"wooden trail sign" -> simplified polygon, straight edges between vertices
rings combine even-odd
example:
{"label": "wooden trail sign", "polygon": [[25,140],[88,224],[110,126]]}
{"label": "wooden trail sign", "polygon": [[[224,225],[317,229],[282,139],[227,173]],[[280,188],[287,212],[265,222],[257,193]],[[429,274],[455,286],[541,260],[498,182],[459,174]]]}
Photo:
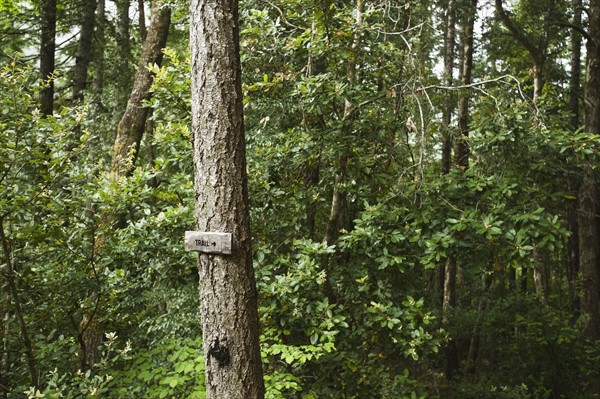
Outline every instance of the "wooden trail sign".
{"label": "wooden trail sign", "polygon": [[185,233],[185,249],[188,251],[194,251],[206,253],[221,254],[232,254],[232,233],[188,231],[185,232]]}

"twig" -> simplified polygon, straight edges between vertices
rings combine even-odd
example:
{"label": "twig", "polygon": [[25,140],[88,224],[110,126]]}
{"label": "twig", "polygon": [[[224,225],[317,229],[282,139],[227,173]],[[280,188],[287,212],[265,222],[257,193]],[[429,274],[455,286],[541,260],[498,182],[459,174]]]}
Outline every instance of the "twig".
{"label": "twig", "polygon": [[309,29],[310,28],[306,28],[295,25],[291,23],[286,19],[285,15],[281,9],[270,1],[268,0],[261,0],[267,3],[277,10],[280,15],[282,21],[287,25],[295,29],[305,30],[305,31]]}

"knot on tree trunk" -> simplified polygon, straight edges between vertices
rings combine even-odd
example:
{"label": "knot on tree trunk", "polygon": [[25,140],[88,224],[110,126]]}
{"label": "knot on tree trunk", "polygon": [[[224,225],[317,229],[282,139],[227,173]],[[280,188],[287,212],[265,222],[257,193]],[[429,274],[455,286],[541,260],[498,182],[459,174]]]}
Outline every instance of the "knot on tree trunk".
{"label": "knot on tree trunk", "polygon": [[208,355],[216,359],[220,367],[223,367],[228,365],[230,361],[230,355],[228,347],[226,345],[226,339],[222,340],[225,342],[221,343],[218,336],[211,345],[208,351]]}

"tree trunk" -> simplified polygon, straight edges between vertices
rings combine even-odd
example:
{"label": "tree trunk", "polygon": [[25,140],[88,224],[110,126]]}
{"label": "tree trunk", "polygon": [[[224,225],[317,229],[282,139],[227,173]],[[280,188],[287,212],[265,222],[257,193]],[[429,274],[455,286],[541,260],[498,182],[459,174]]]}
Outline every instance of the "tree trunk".
{"label": "tree trunk", "polygon": [[[444,86],[449,87],[453,86],[453,76],[455,57],[455,37],[456,33],[455,18],[455,5],[454,0],[448,0],[446,14],[444,40],[444,69],[443,74]],[[450,172],[452,165],[452,153],[453,135],[451,126],[452,122],[452,114],[454,110],[453,98],[450,91],[448,91],[444,106],[442,112],[442,141],[441,164],[441,173],[445,175]],[[434,288],[436,291],[436,296],[443,308],[445,303],[446,287],[445,281],[446,275],[445,264],[440,263],[435,266],[434,272]],[[455,263],[455,259],[447,259],[446,263],[450,262]]]}
{"label": "tree trunk", "polygon": [[42,82],[42,86],[39,95],[40,112],[44,115],[52,115],[54,103],[54,82],[53,77],[55,66],[55,51],[56,21],[56,0],[45,0],[41,2],[41,30],[40,63],[40,78]]}
{"label": "tree trunk", "polygon": [[115,0],[117,9],[116,14],[115,40],[116,40],[118,58],[115,60],[116,68],[119,73],[116,83],[120,89],[118,102],[119,106],[125,106],[127,97],[131,91],[132,79],[132,69],[130,65],[132,58],[130,32],[131,23],[129,15],[130,4],[130,0]]}
{"label": "tree trunk", "polygon": [[543,305],[547,305],[548,299],[549,288],[548,287],[548,278],[544,259],[542,251],[536,243],[533,250],[533,259],[534,263],[533,268],[533,277],[535,290],[539,300]]}
{"label": "tree trunk", "polygon": [[[162,2],[157,1],[153,11],[150,29],[146,40],[143,45],[142,52],[134,84],[125,112],[118,125],[114,146],[111,172],[116,176],[126,176],[132,173],[142,137],[144,132],[148,109],[142,106],[143,102],[151,97],[150,89],[153,79],[153,75],[147,68],[148,64],[160,64],[162,59],[162,50],[166,44],[170,21],[171,10],[167,7],[161,7]],[[84,314],[80,327],[78,369],[87,370],[101,359],[98,349],[98,343],[101,342],[102,333],[96,312],[89,312]],[[104,227],[113,225],[118,215],[112,214],[103,214],[100,222]],[[107,237],[97,237],[95,245],[95,252],[100,253]],[[97,293],[93,293],[89,299],[92,303],[98,303]]]}
{"label": "tree trunk", "polygon": [[4,265],[6,269],[5,274],[8,287],[14,303],[15,313],[21,332],[21,336],[23,343],[23,349],[27,361],[32,385],[36,387],[39,383],[38,379],[39,375],[32,342],[29,334],[27,325],[24,316],[24,310],[21,301],[17,285],[13,260],[10,244],[4,230],[4,219],[0,217],[0,244],[2,249]]}
{"label": "tree trunk", "polygon": [[[469,133],[469,106],[470,94],[467,92],[463,92],[458,99],[458,128],[456,146],[455,160],[454,164],[463,171],[468,167],[469,149],[467,140]],[[469,4],[469,8],[464,20],[463,27],[460,77],[461,85],[468,86],[471,82],[473,58],[473,29],[477,3],[476,0],[471,0]],[[443,314],[443,324],[448,324],[449,320],[449,314],[456,305],[456,290],[457,260],[453,257],[449,257],[446,262],[444,276],[444,288],[442,312]],[[459,370],[459,362],[458,349],[454,340],[450,340],[445,350],[446,358],[446,378],[452,379]]]}
{"label": "tree trunk", "polygon": [[533,73],[534,83],[533,102],[537,104],[543,92],[543,88],[545,84],[544,69],[545,57],[539,60],[537,59],[534,60]]}
{"label": "tree trunk", "polygon": [[[320,178],[321,164],[321,153],[308,157],[305,175],[306,184],[308,189],[309,195],[308,203],[306,209],[306,220],[305,224],[307,232],[307,236],[311,239],[316,240],[316,220],[318,205],[317,201],[313,200],[312,190],[318,186]],[[311,132],[313,124],[309,117],[302,107],[302,125],[307,132]],[[307,58],[306,73],[306,77],[309,78],[313,76],[314,65],[313,64],[313,55],[310,51]],[[315,41],[316,22],[313,15],[313,18],[311,24],[311,42]],[[322,123],[318,123],[318,125],[322,125]]]}
{"label": "tree trunk", "polygon": [[[580,306],[579,301],[579,297],[576,292],[576,285],[580,267],[579,254],[579,246],[577,204],[575,201],[568,201],[566,213],[566,221],[567,227],[571,234],[567,240],[566,250],[567,250],[566,274],[568,285],[569,302],[571,306],[573,323],[578,318]],[[570,120],[571,128],[574,132],[579,128],[581,123],[580,100],[582,98],[581,77],[581,55],[582,37],[580,32],[573,30],[571,32],[571,52],[570,69],[569,90],[569,98]],[[573,24],[576,26],[581,26],[582,20],[582,4],[581,0],[572,0],[573,12]],[[579,183],[574,178],[570,177],[568,181],[568,190],[572,192],[577,192]]]}
{"label": "tree trunk", "polygon": [[111,170],[120,175],[128,175],[133,169],[134,161],[137,155],[145,127],[146,120],[149,112],[148,108],[143,107],[143,102],[151,98],[150,88],[153,81],[153,73],[147,69],[148,64],[156,64],[160,65],[163,57],[162,50],[166,45],[170,22],[170,7],[159,7],[163,2],[157,1],[153,10],[151,24],[146,40],[143,45],[142,52],[132,90],[124,113],[118,125],[114,148]]}
{"label": "tree trunk", "polygon": [[231,255],[200,254],[198,263],[200,279],[199,287],[205,362],[206,392],[208,399],[245,399],[264,398],[265,393],[260,352],[257,307],[257,292],[253,267],[248,202],[239,45],[239,21],[237,0],[192,0],[190,4],[191,71],[192,77],[192,124],[194,153],[197,227],[200,231],[233,233],[233,250]]}
{"label": "tree trunk", "polygon": [[[308,237],[311,239],[316,239],[316,224],[317,206],[317,202],[311,198],[307,206],[306,211],[306,224],[305,222]],[[306,180],[307,186],[311,192],[313,188],[317,187],[319,182],[320,176],[320,157],[315,158],[312,164],[308,166],[306,174]]]}
{"label": "tree trunk", "polygon": [[11,316],[10,311],[11,298],[9,292],[3,292],[2,313],[3,311],[2,338],[3,338],[2,342],[0,372],[0,392],[2,392],[2,398],[7,399],[9,394],[8,390],[10,379],[9,373],[10,369],[9,348],[10,320]]}
{"label": "tree trunk", "polygon": [[[454,0],[448,0],[447,8],[446,23],[444,39],[444,70],[443,74],[444,80],[445,87],[451,87],[453,82],[455,36],[455,13]],[[443,139],[442,148],[441,171],[443,175],[449,173],[451,167],[452,137],[451,129],[452,113],[454,108],[451,94],[448,91],[446,101],[442,113],[442,125]]]}
{"label": "tree trunk", "polygon": [[138,0],[138,16],[139,14],[138,22],[141,40],[144,41],[146,37],[147,33],[145,15],[145,4],[144,0]]}
{"label": "tree trunk", "polygon": [[[586,319],[587,323],[585,332],[587,337],[591,339],[600,339],[600,253],[599,242],[600,238],[598,222],[598,205],[596,177],[591,163],[587,162],[584,166],[584,174],[579,196],[579,221],[580,265],[582,284],[581,313]],[[587,54],[584,111],[585,111],[585,129],[588,134],[600,134],[600,0],[590,0],[588,18],[589,18],[588,39],[586,45]]]}
{"label": "tree trunk", "polygon": [[104,88],[105,49],[106,14],[105,0],[98,0],[96,22],[96,34],[98,46],[95,55],[95,64],[93,80],[94,102],[101,107],[102,101],[102,96]]}
{"label": "tree trunk", "polygon": [[[463,27],[462,50],[461,75],[461,86],[469,86],[472,82],[472,78],[474,42],[474,22],[477,9],[477,0],[470,0]],[[469,108],[470,96],[469,92],[466,92],[458,98],[458,132],[455,162],[458,167],[464,170],[468,168],[470,151],[468,142],[469,132]]]}
{"label": "tree trunk", "polygon": [[[444,291],[443,302],[443,315],[442,324],[448,324],[449,320],[449,314],[456,305],[456,281],[457,269],[456,260],[452,257],[447,259],[445,266]],[[446,379],[453,379],[459,369],[458,348],[454,339],[450,339],[445,349],[446,365]]]}
{"label": "tree trunk", "polygon": [[582,296],[580,301],[581,313],[586,319],[585,335],[591,339],[600,339],[600,334],[599,296],[598,289],[600,280],[598,270],[598,265],[600,250],[598,243],[600,236],[598,229],[597,219],[598,209],[597,187],[592,167],[588,162],[584,168],[584,176],[579,193],[579,224],[580,262],[580,268],[582,288]]}
{"label": "tree trunk", "polygon": [[[500,20],[511,33],[515,39],[523,45],[530,55],[533,63],[533,79],[534,83],[533,98],[535,104],[541,95],[545,84],[545,74],[544,67],[546,59],[547,44],[544,38],[534,43],[531,37],[527,34],[525,30],[509,17],[503,7],[503,0],[495,0],[495,9]],[[546,26],[550,26],[545,15],[543,17],[546,22]]]}
{"label": "tree trunk", "polygon": [[[342,218],[342,210],[345,196],[342,187],[347,177],[348,156],[351,150],[345,143],[338,159],[337,171],[332,193],[332,197],[329,217],[324,238],[326,245],[333,245],[338,236],[339,230],[339,222]],[[364,5],[363,0],[356,0],[355,14],[355,31],[352,46],[352,54],[347,64],[346,77],[349,84],[354,84],[356,79],[356,66],[358,53],[362,42],[360,31],[363,19],[363,15]],[[321,287],[323,293],[328,299],[330,303],[336,302],[337,300],[330,278],[331,270],[330,254],[323,254],[321,265],[326,275]],[[355,109],[349,98],[344,98],[344,114],[342,120],[341,136],[343,141],[350,133]]]}
{"label": "tree trunk", "polygon": [[92,43],[95,21],[96,0],[81,0],[81,17],[80,34],[75,62],[75,66],[73,80],[73,86],[72,99],[74,103],[81,102],[84,96],[84,91],[87,85],[88,71],[89,66],[92,56]]}
{"label": "tree trunk", "polygon": [[566,217],[566,221],[567,227],[571,234],[568,238],[566,248],[567,253],[566,272],[569,300],[573,322],[578,318],[580,308],[579,297],[577,294],[577,288],[576,286],[580,268],[579,251],[579,231],[577,211],[577,203],[568,206]]}
{"label": "tree trunk", "polygon": [[[581,85],[581,52],[582,40],[581,33],[573,30],[571,32],[571,51],[570,68],[569,91],[570,95],[569,99],[570,119],[572,129],[576,130],[580,125],[580,100],[582,96]],[[577,26],[581,26],[582,18],[582,7],[581,0],[573,0],[573,25]]]}

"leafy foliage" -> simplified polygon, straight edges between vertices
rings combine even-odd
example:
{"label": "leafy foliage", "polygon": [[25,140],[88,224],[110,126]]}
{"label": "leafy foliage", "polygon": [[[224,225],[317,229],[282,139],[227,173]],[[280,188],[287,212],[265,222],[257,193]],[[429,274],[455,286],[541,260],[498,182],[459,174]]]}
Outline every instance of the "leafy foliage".
{"label": "leafy foliage", "polygon": [[[360,21],[354,1],[249,0],[241,2],[241,51],[254,258],[259,296],[262,352],[268,398],[592,398],[597,390],[599,343],[584,340],[576,303],[582,283],[567,266],[573,231],[566,214],[576,206],[583,163],[597,164],[598,137],[571,129],[563,86],[567,79],[562,63],[567,33],[556,26],[543,28],[534,11],[543,9],[545,2],[517,1],[512,15],[535,40],[548,40],[547,95],[537,104],[530,103],[530,62],[524,49],[513,45],[493,17],[484,21],[473,87],[447,92],[436,72],[440,20],[445,4],[429,2],[365,2]],[[117,178],[108,172],[116,119],[126,93],[126,73],[110,65],[106,70],[107,87],[76,108],[64,96],[71,66],[68,62],[57,70],[57,108],[54,116],[42,117],[37,110],[37,76],[26,58],[1,58],[0,79],[0,221],[3,231],[1,278],[3,323],[0,383],[7,398],[89,398],[93,397],[204,398],[203,360],[198,319],[197,271],[194,256],[182,250],[183,231],[193,229],[194,191],[190,136],[189,58],[185,41],[171,40],[162,66],[148,65],[155,75],[152,99],[144,105],[153,111],[133,175]],[[455,93],[471,93],[469,168],[440,173],[440,145],[444,130],[439,111]],[[104,359],[87,372],[74,371],[82,316],[95,311],[109,332],[100,343]],[[444,311],[436,274],[449,258],[458,266],[456,305]],[[186,37],[185,4],[171,1],[176,8],[173,38]],[[0,21],[0,32],[19,19],[25,3],[0,1],[12,22]],[[446,379],[447,348],[456,346],[460,372],[453,380]],[[535,288],[534,273],[541,263],[549,275],[548,297]],[[70,30],[74,8],[61,3],[59,32]],[[562,21],[570,10],[558,1],[545,17]],[[119,50],[111,29],[104,45],[109,58]],[[12,51],[33,43],[30,36],[9,42]],[[118,215],[115,226],[103,224],[102,214]],[[334,193],[340,193],[339,214],[332,213]],[[73,52],[72,46],[58,52],[65,58]],[[26,359],[33,354],[33,371]]]}

